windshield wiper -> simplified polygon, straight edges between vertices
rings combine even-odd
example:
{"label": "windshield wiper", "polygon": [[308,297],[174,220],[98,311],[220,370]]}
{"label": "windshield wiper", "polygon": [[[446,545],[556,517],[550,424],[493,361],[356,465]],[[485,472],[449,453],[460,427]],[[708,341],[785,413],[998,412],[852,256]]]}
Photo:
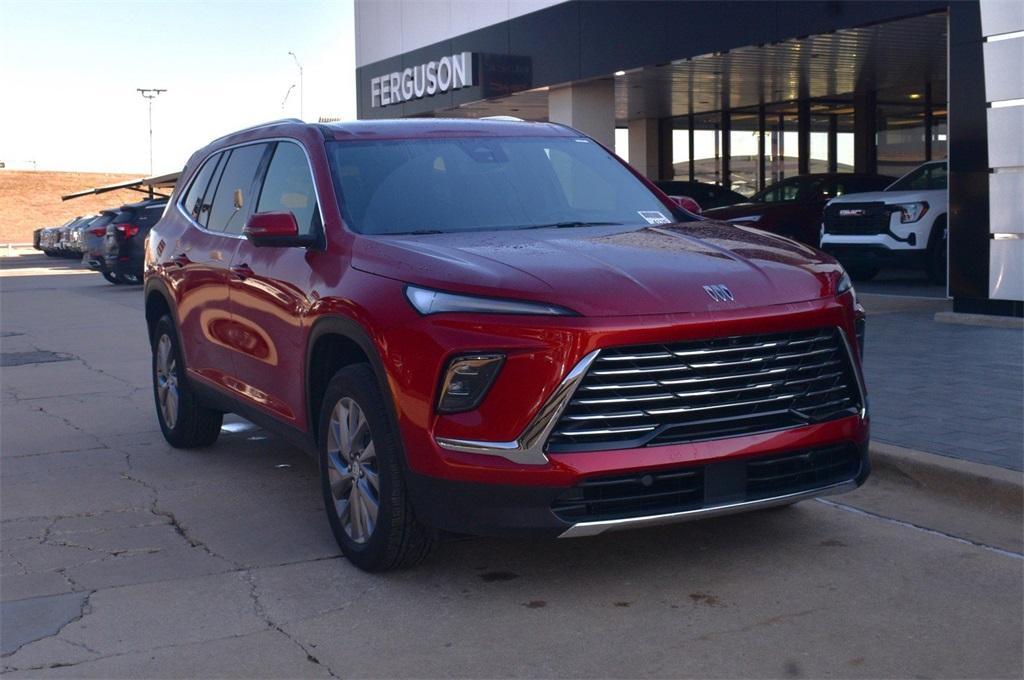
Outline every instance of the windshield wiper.
{"label": "windshield wiper", "polygon": [[386,235],[433,235],[445,233],[443,231],[435,229],[419,229],[421,230],[416,230],[404,232],[395,232]]}
{"label": "windshield wiper", "polygon": [[594,221],[564,221],[560,222],[531,225],[519,228],[522,229],[561,228],[575,228],[595,226],[621,226],[622,222]]}

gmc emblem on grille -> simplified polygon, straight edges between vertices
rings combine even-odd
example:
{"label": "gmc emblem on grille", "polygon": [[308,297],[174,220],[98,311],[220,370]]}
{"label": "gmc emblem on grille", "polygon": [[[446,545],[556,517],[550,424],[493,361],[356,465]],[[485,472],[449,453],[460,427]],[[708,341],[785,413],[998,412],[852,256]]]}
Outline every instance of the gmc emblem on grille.
{"label": "gmc emblem on grille", "polygon": [[842,209],[838,212],[840,217],[863,217],[867,212],[863,209]]}
{"label": "gmc emblem on grille", "polygon": [[734,300],[734,296],[728,287],[723,284],[714,284],[710,285],[704,285],[703,288],[708,295],[716,302],[726,302]]}

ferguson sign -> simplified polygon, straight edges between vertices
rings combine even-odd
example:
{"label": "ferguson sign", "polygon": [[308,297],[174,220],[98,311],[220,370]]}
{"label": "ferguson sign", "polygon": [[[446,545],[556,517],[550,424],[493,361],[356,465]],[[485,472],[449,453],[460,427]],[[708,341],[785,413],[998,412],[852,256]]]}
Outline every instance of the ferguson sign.
{"label": "ferguson sign", "polygon": [[423,64],[380,76],[371,79],[371,107],[382,107],[475,85],[472,52],[462,52]]}

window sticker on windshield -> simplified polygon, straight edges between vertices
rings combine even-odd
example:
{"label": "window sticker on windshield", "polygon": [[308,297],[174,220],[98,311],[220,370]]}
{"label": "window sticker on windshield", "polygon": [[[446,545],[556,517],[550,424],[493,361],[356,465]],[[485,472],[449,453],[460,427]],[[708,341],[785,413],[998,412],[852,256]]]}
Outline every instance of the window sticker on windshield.
{"label": "window sticker on windshield", "polygon": [[666,217],[659,211],[638,211],[638,214],[646,221],[650,224],[670,224],[671,220]]}

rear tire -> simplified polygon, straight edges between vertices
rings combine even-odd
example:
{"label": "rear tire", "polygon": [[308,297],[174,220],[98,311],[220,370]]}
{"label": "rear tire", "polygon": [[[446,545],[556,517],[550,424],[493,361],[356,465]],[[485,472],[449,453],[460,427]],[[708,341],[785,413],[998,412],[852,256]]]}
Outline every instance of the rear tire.
{"label": "rear tire", "polygon": [[105,269],[100,272],[104,279],[110,283],[116,285],[120,285],[122,282],[118,276],[114,273]]}
{"label": "rear tire", "polygon": [[947,276],[948,244],[948,232],[946,218],[941,216],[933,225],[933,233],[929,241],[926,257],[926,269],[929,280],[936,285],[946,284]]}
{"label": "rear tire", "polygon": [[165,315],[157,323],[153,333],[152,362],[153,390],[158,420],[165,439],[175,448],[194,448],[212,445],[218,438],[224,414],[201,405],[186,377],[178,338],[173,321],[169,315]]}
{"label": "rear tire", "polygon": [[436,532],[422,524],[415,517],[405,484],[399,435],[390,424],[383,396],[373,371],[365,364],[355,364],[339,370],[328,383],[319,417],[319,457],[322,493],[330,528],[347,559],[363,571],[375,572],[412,567],[427,557],[435,545]]}

